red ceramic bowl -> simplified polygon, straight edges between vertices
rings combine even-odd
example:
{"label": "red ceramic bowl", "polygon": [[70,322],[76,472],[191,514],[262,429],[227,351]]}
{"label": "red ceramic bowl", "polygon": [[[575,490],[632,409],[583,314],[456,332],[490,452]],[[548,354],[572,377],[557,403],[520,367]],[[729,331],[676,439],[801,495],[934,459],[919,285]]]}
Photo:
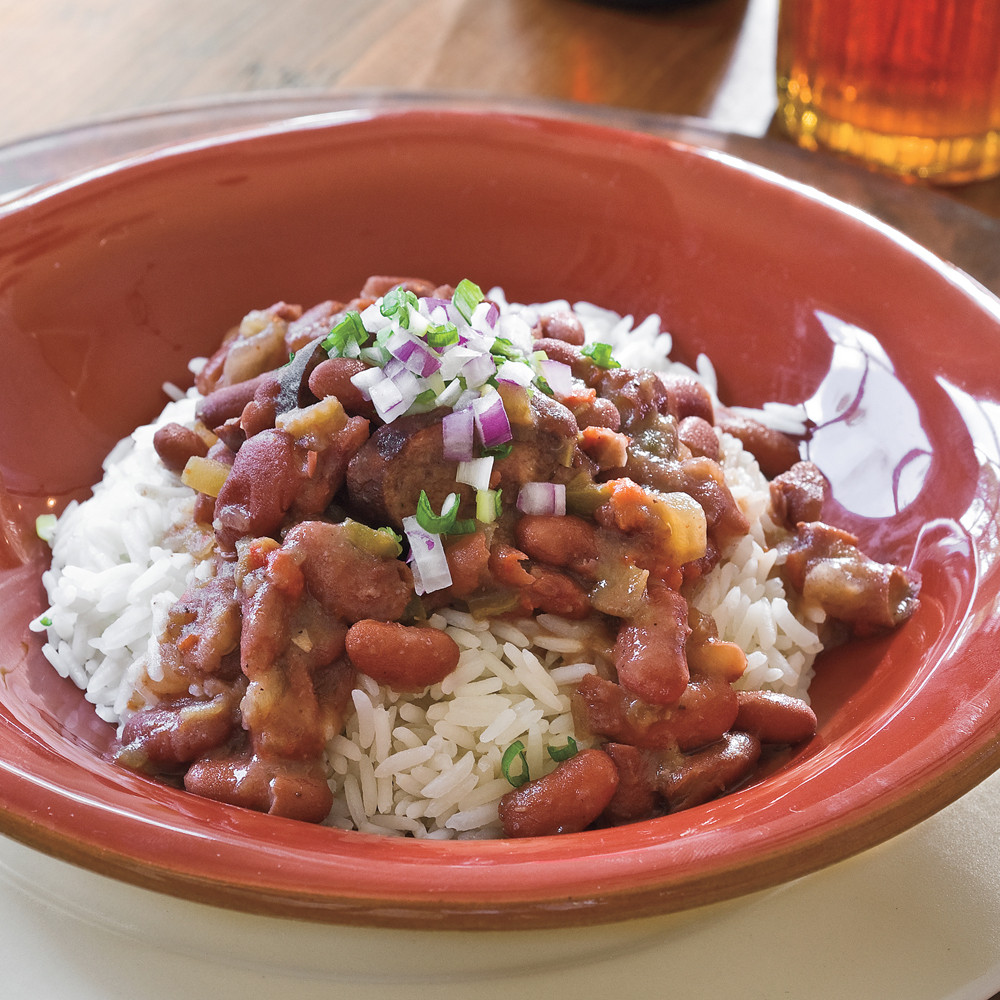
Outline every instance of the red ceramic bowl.
{"label": "red ceramic bowl", "polygon": [[[238,908],[319,920],[419,927],[528,927],[604,921],[674,910],[728,898],[809,872],[888,838],[958,797],[1000,765],[996,530],[1000,345],[1000,305],[969,280],[874,221],[741,162],[650,137],[567,120],[437,109],[310,118],[146,155],[25,196],[0,211],[0,413],[0,515],[0,830],[29,844],[118,878],[173,894]],[[112,443],[161,408],[160,383],[185,380],[187,357],[204,352],[247,310],[281,299],[309,304],[326,297],[348,297],[376,271],[503,285],[514,300],[585,299],[640,316],[659,311],[686,360],[706,351],[717,362],[723,398],[732,403],[803,402],[818,427],[809,447],[832,481],[840,521],[881,558],[914,563],[925,580],[921,610],[902,631],[825,655],[812,691],[820,733],[787,764],[731,796],[682,813],[617,829],[520,842],[440,843],[388,840],[276,819],[197,798],[122,770],[103,758],[113,733],[45,662],[26,623],[44,607],[42,546],[31,538],[34,515],[87,491]]]}

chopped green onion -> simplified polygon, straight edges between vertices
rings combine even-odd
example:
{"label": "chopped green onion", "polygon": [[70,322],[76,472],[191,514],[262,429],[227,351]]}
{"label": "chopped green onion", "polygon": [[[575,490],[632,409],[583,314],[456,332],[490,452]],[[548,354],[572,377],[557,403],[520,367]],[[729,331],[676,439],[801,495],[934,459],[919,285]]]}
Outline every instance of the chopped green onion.
{"label": "chopped green onion", "polygon": [[621,367],[620,363],[612,357],[612,348],[610,344],[598,342],[592,344],[586,345],[580,349],[582,355],[589,358],[599,367],[606,369],[612,369]]}
{"label": "chopped green onion", "polygon": [[562,747],[547,746],[546,749],[551,759],[558,762],[564,761],[576,755],[578,748],[576,741],[573,737],[567,737],[567,744]]}
{"label": "chopped green onion", "polygon": [[452,301],[459,313],[467,322],[471,322],[473,312],[478,304],[483,301],[484,296],[480,287],[468,279],[462,279],[455,288]]}
{"label": "chopped green onion", "polygon": [[381,346],[364,347],[360,352],[359,358],[371,366],[382,368],[388,363],[390,356],[388,352]]}
{"label": "chopped green onion", "polygon": [[369,335],[363,324],[360,314],[356,311],[350,311],[332,329],[321,345],[330,357],[354,357],[358,356],[363,345],[367,342]]}
{"label": "chopped green onion", "polygon": [[538,388],[545,394],[550,397],[554,396],[554,392],[546,379],[540,375],[536,375],[534,381]]}
{"label": "chopped green onion", "polygon": [[421,490],[415,515],[418,525],[429,533],[438,535],[448,533],[453,529],[456,522],[460,503],[460,498],[457,493],[449,494],[444,503],[441,515],[436,515],[431,507],[429,499],[425,491]]}
{"label": "chopped green onion", "polygon": [[509,456],[513,448],[513,444],[509,443],[504,443],[488,447],[484,447],[481,451],[482,457],[491,456],[498,459],[503,459]]}
{"label": "chopped green onion", "polygon": [[43,627],[48,628],[53,625],[53,620],[48,616],[44,616],[38,620]]}
{"label": "chopped green onion", "polygon": [[439,349],[449,346],[458,342],[459,338],[457,327],[453,323],[447,322],[443,324],[429,326],[426,332],[426,341],[432,348]]}
{"label": "chopped green onion", "polygon": [[501,515],[500,490],[483,489],[476,492],[476,518],[480,523],[487,524],[494,523]]}
{"label": "chopped green onion", "polygon": [[50,514],[44,514],[38,516],[35,523],[36,533],[41,540],[48,542],[52,540],[57,521],[56,515]]}
{"label": "chopped green onion", "polygon": [[384,295],[380,307],[380,312],[384,317],[396,320],[402,328],[408,328],[410,308],[419,309],[419,301],[414,293],[397,286]]}
{"label": "chopped green onion", "polygon": [[[513,787],[518,788],[529,781],[530,777],[525,748],[522,741],[517,740],[508,747],[501,758],[501,770],[504,777]],[[518,757],[521,761],[521,768],[519,774],[511,774],[510,770],[512,765]]]}
{"label": "chopped green onion", "polygon": [[524,356],[522,352],[508,338],[500,337],[496,337],[490,345],[490,351],[493,355],[500,356],[509,360],[522,360]]}

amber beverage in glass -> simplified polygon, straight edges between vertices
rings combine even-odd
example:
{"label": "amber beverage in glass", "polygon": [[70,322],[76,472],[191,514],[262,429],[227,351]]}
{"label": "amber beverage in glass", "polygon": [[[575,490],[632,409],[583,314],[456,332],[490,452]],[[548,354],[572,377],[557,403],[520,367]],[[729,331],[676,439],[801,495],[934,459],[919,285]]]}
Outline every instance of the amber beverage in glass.
{"label": "amber beverage in glass", "polygon": [[1000,0],[781,0],[777,55],[778,122],[802,147],[830,149],[884,170],[941,183],[957,183],[1000,174]]}

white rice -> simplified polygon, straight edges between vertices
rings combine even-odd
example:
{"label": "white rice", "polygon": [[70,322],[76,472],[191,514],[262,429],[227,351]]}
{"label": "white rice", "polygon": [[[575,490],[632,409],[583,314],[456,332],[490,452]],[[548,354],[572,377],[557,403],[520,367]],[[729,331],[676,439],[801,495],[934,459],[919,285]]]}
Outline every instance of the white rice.
{"label": "white rice", "polygon": [[[497,802],[510,787],[500,769],[504,750],[520,739],[530,775],[537,777],[554,767],[546,747],[563,747],[574,733],[569,697],[581,677],[598,669],[594,626],[540,614],[535,620],[482,622],[454,609],[435,613],[430,624],[446,630],[463,650],[456,670],[441,683],[418,695],[396,693],[362,675],[353,693],[354,709],[344,734],[331,740],[326,755],[335,801],[329,824],[383,835],[441,838],[491,837],[499,833]],[[103,478],[87,502],[70,505],[59,518],[53,539],[52,566],[42,577],[51,606],[31,627],[47,634],[43,652],[56,670],[79,686],[102,719],[118,725],[147,702],[142,678],[158,676],[157,642],[167,611],[193,582],[212,573],[210,564],[171,549],[170,532],[190,503],[190,491],[160,464],[152,444],[154,430],[165,422],[191,422],[197,398],[193,390],[185,396],[175,392],[156,423],[139,428],[107,456]],[[794,605],[779,576],[767,481],[736,439],[723,434],[723,467],[728,485],[752,526],[688,597],[698,609],[715,616],[721,638],[738,643],[748,653],[748,667],[739,687],[773,689],[806,698],[815,657],[821,649],[822,612]],[[591,339],[611,343],[622,365],[691,371],[668,360],[673,342],[654,314],[640,323],[584,302],[573,305]],[[752,414],[788,431],[801,428],[795,409],[781,406]],[[570,303],[507,307],[501,291],[493,288],[490,297],[530,323],[538,315]],[[715,372],[704,357],[695,372],[716,396]]]}

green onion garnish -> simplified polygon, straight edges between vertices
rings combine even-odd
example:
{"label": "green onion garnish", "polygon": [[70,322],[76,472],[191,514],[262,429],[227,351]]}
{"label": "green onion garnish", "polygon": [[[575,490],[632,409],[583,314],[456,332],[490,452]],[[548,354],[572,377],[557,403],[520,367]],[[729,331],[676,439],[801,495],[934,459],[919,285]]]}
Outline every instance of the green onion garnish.
{"label": "green onion garnish", "polygon": [[592,344],[586,345],[580,349],[582,355],[589,358],[599,367],[606,369],[621,368],[621,364],[612,357],[612,346],[606,343],[597,342]]}
{"label": "green onion garnish", "polygon": [[500,337],[496,337],[490,345],[490,351],[493,355],[502,357],[509,360],[523,360],[523,355],[509,338]]}
{"label": "green onion garnish", "polygon": [[454,324],[448,322],[440,325],[432,325],[428,327],[425,337],[428,344],[432,347],[438,350],[451,345],[457,343],[459,339],[459,334],[457,328]]}
{"label": "green onion garnish", "polygon": [[49,616],[45,616],[38,620],[43,627],[48,628],[53,625],[53,620]]}
{"label": "green onion garnish", "polygon": [[435,514],[425,491],[421,490],[415,514],[417,521],[421,528],[433,534],[445,534],[452,531],[456,523],[460,502],[460,498],[457,493],[450,494],[446,499],[440,516]]}
{"label": "green onion garnish", "polygon": [[[517,740],[508,747],[501,758],[501,770],[504,777],[513,787],[517,788],[528,782],[530,778],[526,752],[522,741]],[[511,774],[510,770],[512,765],[518,757],[522,762],[519,774]]]}
{"label": "green onion garnish", "polygon": [[363,345],[367,342],[369,335],[363,324],[360,315],[357,311],[350,311],[332,329],[321,345],[330,357],[357,357]]}
{"label": "green onion garnish", "polygon": [[576,741],[573,737],[567,737],[567,744],[562,747],[547,746],[547,751],[551,759],[558,762],[564,761],[576,755],[578,748]]}
{"label": "green onion garnish", "polygon": [[379,310],[384,317],[397,320],[401,328],[409,328],[409,308],[419,309],[419,303],[416,294],[398,287],[392,289],[384,295]]}
{"label": "green onion garnish", "polygon": [[482,448],[481,457],[486,457],[491,456],[498,459],[503,459],[507,457],[511,454],[513,447],[513,443],[505,443]]}
{"label": "green onion garnish", "polygon": [[499,495],[500,490],[477,490],[476,499],[476,519],[483,524],[492,524],[499,518],[502,512]]}
{"label": "green onion garnish", "polygon": [[480,287],[468,279],[462,279],[456,287],[453,296],[452,301],[459,313],[467,322],[471,322],[472,315],[476,307],[485,298]]}

